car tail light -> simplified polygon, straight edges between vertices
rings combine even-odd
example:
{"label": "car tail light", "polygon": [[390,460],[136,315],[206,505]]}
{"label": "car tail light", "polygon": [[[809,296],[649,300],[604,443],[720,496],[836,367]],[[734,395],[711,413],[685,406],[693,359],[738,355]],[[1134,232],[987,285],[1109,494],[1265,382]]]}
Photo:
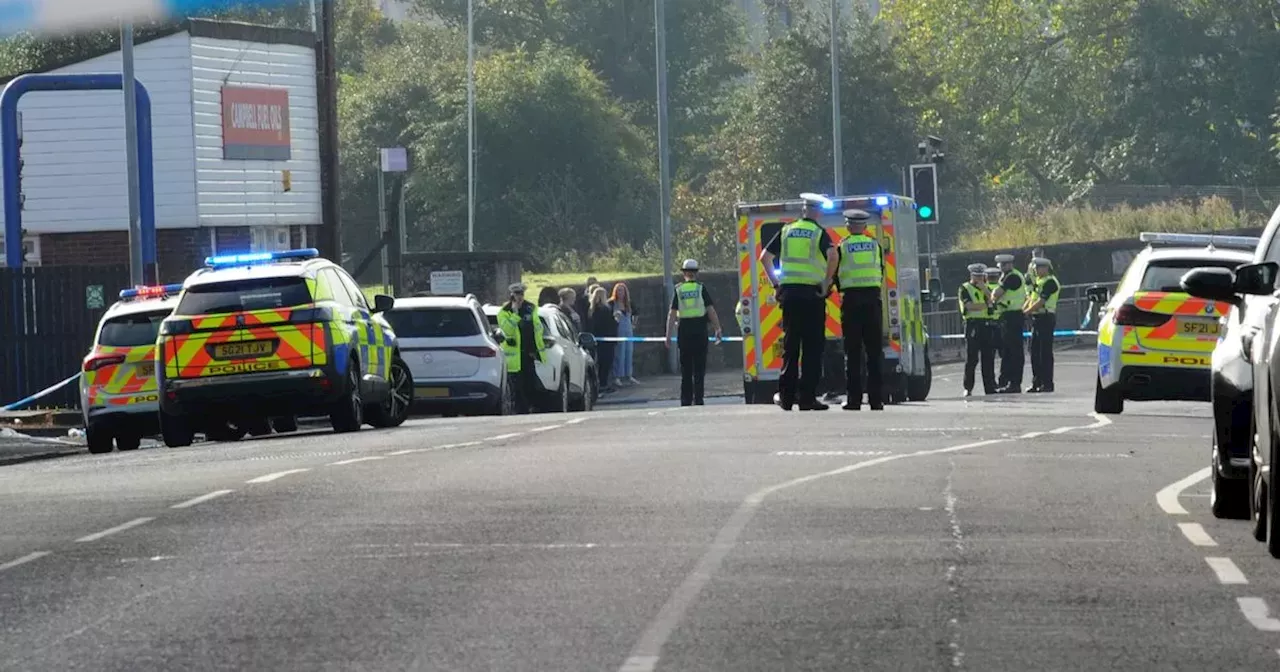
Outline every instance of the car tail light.
{"label": "car tail light", "polygon": [[100,354],[96,355],[90,355],[85,358],[83,362],[83,371],[88,372],[95,371],[104,367],[122,364],[126,359],[124,355],[114,354]]}
{"label": "car tail light", "polygon": [[484,346],[464,346],[455,348],[456,351],[476,357],[481,358],[492,358],[497,356],[497,350],[493,348]]}
{"label": "car tail light", "polygon": [[295,324],[325,323],[333,321],[333,311],[328,306],[319,306],[321,307],[305,308],[293,310],[290,316],[290,323]]}
{"label": "car tail light", "polygon": [[1166,323],[1172,316],[1142,310],[1131,304],[1122,305],[1117,311],[1115,318],[1115,324],[1124,326],[1157,327]]}

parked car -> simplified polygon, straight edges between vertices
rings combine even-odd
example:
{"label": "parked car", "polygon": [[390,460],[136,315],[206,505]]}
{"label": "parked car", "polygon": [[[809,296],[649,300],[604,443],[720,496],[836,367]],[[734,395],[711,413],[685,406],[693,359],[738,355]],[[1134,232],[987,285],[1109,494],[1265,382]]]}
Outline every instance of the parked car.
{"label": "parked car", "polygon": [[514,411],[513,394],[507,385],[506,364],[500,348],[503,336],[484,316],[481,305],[472,294],[465,297],[420,297],[397,299],[395,307],[385,316],[399,338],[401,353],[411,372],[415,393],[415,408],[434,413],[480,415],[508,415]]}
{"label": "parked car", "polygon": [[1215,465],[1224,469],[1214,477],[1225,482],[1224,476],[1243,471],[1245,492],[1255,539],[1265,542],[1269,553],[1280,559],[1280,482],[1272,474],[1280,449],[1280,423],[1278,417],[1275,380],[1280,373],[1280,327],[1277,323],[1280,300],[1277,296],[1277,280],[1280,272],[1280,207],[1269,220],[1251,263],[1232,270],[1220,268],[1198,268],[1186,274],[1181,281],[1182,286],[1194,296],[1232,304],[1241,321],[1240,336],[1241,353],[1252,365],[1252,402],[1249,406],[1251,421],[1242,440],[1249,440],[1248,461],[1241,459],[1239,454],[1229,454],[1227,463]]}
{"label": "parked car", "polygon": [[[546,350],[542,359],[535,367],[540,387],[537,408],[549,412],[588,411],[593,409],[598,398],[598,378],[596,362],[590,353],[596,346],[594,336],[577,330],[570,319],[553,304],[547,304],[537,309],[543,327]],[[497,329],[498,305],[484,305],[483,310],[491,327]]]}

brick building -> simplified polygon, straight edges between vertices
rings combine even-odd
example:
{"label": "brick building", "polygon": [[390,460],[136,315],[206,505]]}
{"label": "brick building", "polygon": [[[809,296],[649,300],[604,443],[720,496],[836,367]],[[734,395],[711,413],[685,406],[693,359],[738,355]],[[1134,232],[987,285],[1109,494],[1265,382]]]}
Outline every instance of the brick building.
{"label": "brick building", "polygon": [[[182,279],[210,253],[274,250],[315,244],[322,217],[314,35],[305,31],[191,19],[161,34],[138,40],[135,49],[135,77],[149,92],[151,106],[158,262],[163,281]],[[24,249],[28,265],[127,264],[128,206],[123,97],[120,91],[28,92],[20,101]],[[121,56],[118,50],[48,70],[57,73],[120,72]]]}

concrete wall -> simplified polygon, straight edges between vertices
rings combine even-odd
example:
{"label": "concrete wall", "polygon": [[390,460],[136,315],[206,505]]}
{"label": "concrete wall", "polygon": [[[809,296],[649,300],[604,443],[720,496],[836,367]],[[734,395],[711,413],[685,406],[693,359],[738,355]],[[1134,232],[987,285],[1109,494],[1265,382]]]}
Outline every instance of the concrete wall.
{"label": "concrete wall", "polygon": [[438,252],[434,253],[405,253],[403,278],[404,288],[399,292],[399,296],[409,296],[430,291],[430,274],[434,271],[463,271],[464,293],[474,294],[483,303],[499,303],[507,298],[509,285],[521,279],[525,259],[523,254],[509,252]]}

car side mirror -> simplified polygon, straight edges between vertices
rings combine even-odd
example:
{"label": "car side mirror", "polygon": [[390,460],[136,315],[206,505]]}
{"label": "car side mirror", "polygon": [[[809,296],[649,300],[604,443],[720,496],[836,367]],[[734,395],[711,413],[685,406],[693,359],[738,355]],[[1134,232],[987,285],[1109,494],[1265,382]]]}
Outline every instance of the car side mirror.
{"label": "car side mirror", "polygon": [[1229,303],[1234,306],[1241,303],[1240,298],[1236,293],[1236,276],[1229,269],[1202,267],[1193,269],[1182,276],[1180,286],[1189,294],[1198,298]]}
{"label": "car side mirror", "polygon": [[374,306],[373,313],[385,313],[391,311],[393,308],[396,300],[391,296],[380,294],[374,295]]}
{"label": "car side mirror", "polygon": [[1235,269],[1232,288],[1235,293],[1249,295],[1270,295],[1275,292],[1277,275],[1280,275],[1280,264],[1271,261],[1262,263],[1243,265]]}
{"label": "car side mirror", "polygon": [[506,338],[503,332],[499,329],[492,329],[491,334],[492,338],[499,344],[505,343]]}
{"label": "car side mirror", "polygon": [[593,334],[587,333],[581,333],[578,338],[578,342],[581,347],[589,350],[593,349],[597,346],[597,342]]}
{"label": "car side mirror", "polygon": [[1092,285],[1086,289],[1086,297],[1090,301],[1096,304],[1105,304],[1110,298],[1110,290],[1106,287],[1102,285]]}

